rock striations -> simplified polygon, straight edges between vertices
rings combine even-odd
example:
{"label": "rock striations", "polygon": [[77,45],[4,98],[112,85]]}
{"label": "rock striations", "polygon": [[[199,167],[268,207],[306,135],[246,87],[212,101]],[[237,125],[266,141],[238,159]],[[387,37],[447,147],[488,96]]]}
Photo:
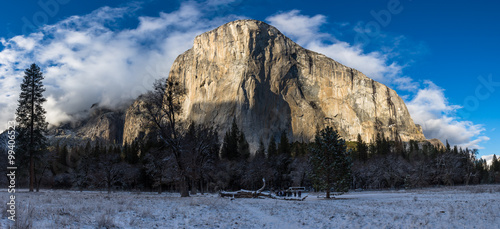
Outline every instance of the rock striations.
{"label": "rock striations", "polygon": [[[183,102],[183,119],[218,126],[221,136],[226,132],[234,117],[250,143],[255,149],[261,137],[266,144],[271,135],[277,136],[283,131],[289,132],[291,140],[310,141],[318,129],[327,126],[334,126],[346,140],[354,141],[359,133],[364,141],[372,142],[379,132],[393,140],[397,135],[404,141],[425,139],[420,127],[414,123],[403,101],[394,90],[369,78],[359,71],[345,66],[323,55],[303,48],[266,23],[253,20],[238,20],[224,25],[196,37],[192,48],[179,56],[171,67],[169,79],[180,83],[185,86],[187,93]],[[125,142],[137,138],[141,127],[129,126],[125,124],[124,136]]]}

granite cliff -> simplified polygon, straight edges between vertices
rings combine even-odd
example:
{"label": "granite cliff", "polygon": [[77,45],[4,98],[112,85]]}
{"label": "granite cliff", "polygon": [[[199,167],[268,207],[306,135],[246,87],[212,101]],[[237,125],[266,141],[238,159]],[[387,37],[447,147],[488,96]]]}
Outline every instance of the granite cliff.
{"label": "granite cliff", "polygon": [[[359,133],[364,141],[372,142],[379,132],[392,139],[399,137],[404,141],[425,139],[420,127],[414,123],[403,101],[394,90],[368,77],[356,70],[343,65],[321,54],[303,48],[266,23],[253,20],[238,20],[226,24],[196,37],[192,48],[178,56],[171,68],[168,80],[177,81],[186,88],[187,93],[183,101],[182,119],[218,126],[222,136],[229,127],[234,117],[254,150],[260,138],[267,142],[271,135],[277,136],[283,131],[287,131],[293,141],[310,141],[318,130],[328,125],[335,127],[346,140],[354,141]],[[127,113],[125,123],[124,142],[130,142],[144,132],[144,126],[137,115],[130,114],[140,102],[136,102]]]}
{"label": "granite cliff", "polygon": [[139,139],[143,139],[149,134],[152,124],[148,120],[145,115],[144,115],[146,111],[144,107],[145,102],[143,96],[139,96],[130,107],[126,110],[123,135],[123,143],[131,144],[134,140]]}
{"label": "granite cliff", "polygon": [[88,112],[88,117],[81,119],[71,121],[60,126],[50,128],[48,132],[49,139],[52,141],[59,141],[62,143],[70,145],[82,143],[80,141],[99,141],[103,143],[118,144],[123,143],[125,114],[122,107],[121,109],[111,109],[104,107],[100,107],[97,105],[93,105]]}

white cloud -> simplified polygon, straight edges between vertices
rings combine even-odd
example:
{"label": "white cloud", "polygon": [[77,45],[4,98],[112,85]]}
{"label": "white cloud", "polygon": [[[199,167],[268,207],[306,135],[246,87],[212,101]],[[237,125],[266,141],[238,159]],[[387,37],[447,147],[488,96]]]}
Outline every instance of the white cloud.
{"label": "white cloud", "polygon": [[300,14],[300,11],[297,10],[293,10],[288,12],[282,12],[278,14],[266,18],[266,20],[279,29],[280,31],[288,36],[298,43],[298,44],[305,45],[317,40],[326,38],[331,37],[327,34],[320,32],[320,26],[326,23],[326,17],[323,15],[316,15],[312,17]]}
{"label": "white cloud", "polygon": [[16,36],[11,39],[11,44],[16,46],[21,49],[23,49],[27,51],[31,51],[34,47],[36,43],[37,42],[38,42],[37,36],[26,37],[20,36]]}
{"label": "white cloud", "polygon": [[454,116],[456,111],[462,107],[449,104],[444,94],[444,90],[430,81],[424,81],[425,88],[419,90],[417,94],[407,104],[408,109],[412,116],[414,122],[421,125],[425,136],[428,138],[437,138],[444,142],[448,140],[451,145],[457,145],[466,148],[482,149],[479,143],[490,140],[487,136],[483,136],[482,133],[485,130],[482,125],[476,124],[469,121],[462,121]]}
{"label": "white cloud", "polygon": [[0,122],[14,119],[15,108],[24,69],[34,62],[41,66],[45,77],[44,83],[47,89],[44,94],[48,100],[44,105],[47,111],[47,121],[52,124],[68,121],[88,109],[93,103],[114,107],[129,102],[140,94],[150,89],[155,79],[167,76],[171,65],[177,56],[191,47],[195,36],[222,24],[235,19],[235,16],[219,17],[208,19],[203,17],[207,10],[200,3],[188,2],[182,4],[178,10],[167,13],[160,13],[158,17],[139,17],[139,25],[135,28],[120,30],[113,29],[110,25],[122,19],[134,9],[130,7],[117,8],[103,7],[87,15],[70,17],[55,24],[44,26],[38,33],[1,40],[4,49],[0,51],[0,72],[2,76],[0,83]]}
{"label": "white cloud", "polygon": [[323,54],[345,65],[356,69],[362,72],[369,77],[378,81],[385,83],[389,83],[393,82],[397,83],[401,82],[405,89],[414,89],[414,84],[409,77],[402,80],[396,80],[402,77],[402,66],[394,62],[389,61],[388,57],[389,53],[375,52],[365,52],[360,45],[352,45],[346,42],[340,41],[330,34],[321,32],[321,27],[327,23],[325,15],[308,16],[300,14],[299,10],[294,10],[287,12],[282,12],[265,19],[276,27],[283,33],[291,38],[300,45],[306,48]]}
{"label": "white cloud", "polygon": [[420,84],[417,82],[413,81],[413,79],[407,76],[402,76],[404,77],[399,77],[395,79],[394,78],[394,82],[397,86],[397,89],[407,91],[415,91],[419,88]]}
{"label": "white cloud", "polygon": [[232,3],[236,2],[238,0],[210,0],[206,1],[206,4],[212,6],[226,5]]}
{"label": "white cloud", "polygon": [[493,156],[493,154],[489,155],[487,155],[481,156],[481,159],[484,159],[489,167],[490,165],[491,167]]}
{"label": "white cloud", "polygon": [[390,80],[398,77],[401,73],[401,66],[395,63],[387,64],[387,59],[385,55],[379,52],[373,52],[365,54],[361,48],[357,46],[352,46],[345,42],[339,42],[332,44],[326,44],[315,40],[306,46],[309,49],[324,54],[345,65],[356,69],[362,72],[366,75],[375,80],[387,83]]}

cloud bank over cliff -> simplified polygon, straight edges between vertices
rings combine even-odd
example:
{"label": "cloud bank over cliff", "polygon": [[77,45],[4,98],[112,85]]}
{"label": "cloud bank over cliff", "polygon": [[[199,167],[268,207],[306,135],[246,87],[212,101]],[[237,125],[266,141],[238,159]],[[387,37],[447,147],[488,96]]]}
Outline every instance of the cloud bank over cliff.
{"label": "cloud bank over cliff", "polygon": [[91,104],[98,103],[104,106],[115,107],[129,102],[145,91],[150,89],[155,79],[168,76],[170,66],[178,55],[191,47],[194,36],[236,18],[232,16],[207,19],[203,17],[205,9],[194,3],[182,4],[178,10],[168,13],[160,13],[158,17],[137,17],[139,22],[136,28],[126,29],[116,29],[114,25],[134,13],[134,7],[111,8],[103,7],[87,15],[70,17],[55,24],[42,27],[38,32],[23,36],[17,36],[7,40],[3,38],[1,42],[5,48],[0,52],[0,71],[2,75],[0,98],[2,98],[0,120],[13,120],[19,88],[25,68],[34,62],[41,66],[45,76],[47,121],[53,125],[70,120],[72,116],[90,108]]}

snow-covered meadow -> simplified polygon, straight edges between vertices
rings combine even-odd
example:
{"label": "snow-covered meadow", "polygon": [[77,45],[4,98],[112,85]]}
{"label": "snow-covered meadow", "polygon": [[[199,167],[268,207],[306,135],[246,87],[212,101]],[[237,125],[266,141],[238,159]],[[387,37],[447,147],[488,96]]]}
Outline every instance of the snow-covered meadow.
{"label": "snow-covered meadow", "polygon": [[[268,199],[238,199],[220,198],[216,194],[198,195],[188,198],[181,198],[175,193],[156,194],[152,193],[117,192],[111,194],[96,192],[59,191],[44,190],[39,193],[20,192],[16,194],[18,220],[19,226],[30,225],[34,228],[500,228],[500,185],[487,185],[483,186],[466,186],[394,191],[375,191],[351,192],[331,200],[318,199],[318,193],[310,193],[308,198],[303,202]],[[6,210],[3,210],[0,228],[16,228],[7,218]],[[7,191],[1,191],[3,201],[7,202]]]}

